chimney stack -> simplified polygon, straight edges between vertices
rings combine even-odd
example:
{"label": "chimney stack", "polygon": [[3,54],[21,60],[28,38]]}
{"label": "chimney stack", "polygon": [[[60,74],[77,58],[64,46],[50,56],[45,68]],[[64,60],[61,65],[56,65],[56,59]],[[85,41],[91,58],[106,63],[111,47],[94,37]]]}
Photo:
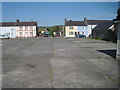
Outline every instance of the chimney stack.
{"label": "chimney stack", "polygon": [[16,22],[19,23],[19,19],[17,19]]}
{"label": "chimney stack", "polygon": [[87,20],[85,16],[84,21],[87,26]]}
{"label": "chimney stack", "polygon": [[67,21],[66,17],[64,21],[67,22]]}

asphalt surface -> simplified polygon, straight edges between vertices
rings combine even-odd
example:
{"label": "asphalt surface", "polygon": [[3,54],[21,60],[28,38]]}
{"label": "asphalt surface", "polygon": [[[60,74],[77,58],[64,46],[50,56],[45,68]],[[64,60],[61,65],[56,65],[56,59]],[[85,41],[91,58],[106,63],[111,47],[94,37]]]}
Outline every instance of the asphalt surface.
{"label": "asphalt surface", "polygon": [[115,57],[114,53],[116,52],[116,44],[111,42],[96,40],[85,38],[74,39],[56,38],[31,38],[23,39],[17,38],[19,39],[15,39],[3,40],[2,43],[2,87],[5,88],[117,88],[118,86],[118,61],[113,57]]}

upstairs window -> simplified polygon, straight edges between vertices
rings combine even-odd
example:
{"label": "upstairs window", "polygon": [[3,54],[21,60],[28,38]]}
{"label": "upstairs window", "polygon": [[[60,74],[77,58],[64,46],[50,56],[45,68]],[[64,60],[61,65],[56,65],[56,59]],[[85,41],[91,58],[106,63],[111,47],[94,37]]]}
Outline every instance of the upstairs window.
{"label": "upstairs window", "polygon": [[19,30],[22,30],[22,27],[19,27]]}
{"label": "upstairs window", "polygon": [[11,30],[13,31],[13,27]]}
{"label": "upstairs window", "polygon": [[83,26],[80,28],[83,30],[85,30],[85,27]]}
{"label": "upstairs window", "polygon": [[28,27],[26,25],[25,30],[28,30]]}
{"label": "upstairs window", "polygon": [[30,26],[30,30],[33,30],[33,28],[34,27]]}
{"label": "upstairs window", "polygon": [[19,35],[22,36],[22,32],[20,32]]}
{"label": "upstairs window", "polygon": [[73,26],[70,26],[69,29],[74,29]]}
{"label": "upstairs window", "polygon": [[33,36],[33,34],[34,33],[30,32],[30,36]]}

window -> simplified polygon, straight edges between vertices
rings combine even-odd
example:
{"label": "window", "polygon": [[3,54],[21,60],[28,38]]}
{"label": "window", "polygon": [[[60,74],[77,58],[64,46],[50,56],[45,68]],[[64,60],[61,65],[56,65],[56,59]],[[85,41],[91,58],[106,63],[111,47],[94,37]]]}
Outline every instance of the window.
{"label": "window", "polygon": [[30,26],[30,30],[33,30],[33,28],[34,27]]}
{"label": "window", "polygon": [[22,30],[22,27],[20,27],[19,30]]}
{"label": "window", "polygon": [[19,36],[22,36],[22,32],[21,33],[20,31]]}
{"label": "window", "polygon": [[13,31],[13,27],[11,30]]}
{"label": "window", "polygon": [[73,26],[70,26],[69,29],[73,29]]}
{"label": "window", "polygon": [[28,37],[28,32],[25,32],[25,37]]}
{"label": "window", "polygon": [[80,28],[83,30],[85,30],[85,27],[83,26]]}
{"label": "window", "polygon": [[13,33],[11,33],[12,38],[13,37]]}
{"label": "window", "polygon": [[30,34],[31,37],[33,35],[31,31]]}
{"label": "window", "polygon": [[28,27],[26,25],[25,30],[28,30]]}
{"label": "window", "polygon": [[92,30],[92,26],[91,24],[91,28]]}
{"label": "window", "polygon": [[82,32],[82,35],[84,35],[84,32]]}
{"label": "window", "polygon": [[73,35],[73,32],[69,32],[69,35]]}

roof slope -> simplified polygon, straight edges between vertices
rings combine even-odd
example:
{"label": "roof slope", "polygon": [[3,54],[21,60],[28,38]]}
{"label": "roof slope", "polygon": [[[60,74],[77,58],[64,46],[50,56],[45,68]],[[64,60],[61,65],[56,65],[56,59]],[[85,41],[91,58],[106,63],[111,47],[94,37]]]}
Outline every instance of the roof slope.
{"label": "roof slope", "polygon": [[87,20],[87,24],[90,25],[96,25],[108,22],[111,22],[113,20]]}
{"label": "roof slope", "polygon": [[83,21],[66,21],[65,24],[65,26],[86,26],[85,22]]}
{"label": "roof slope", "polygon": [[85,21],[65,21],[65,26],[80,26],[93,25],[98,25],[104,23],[105,23],[109,22],[108,23],[113,21],[111,20],[87,20]]}
{"label": "roof slope", "polygon": [[107,30],[113,25],[113,21],[109,22],[111,21],[107,22],[105,22],[96,26],[93,30]]}
{"label": "roof slope", "polygon": [[0,26],[6,27],[9,26],[37,26],[37,22],[2,22],[1,24],[0,22]]}

